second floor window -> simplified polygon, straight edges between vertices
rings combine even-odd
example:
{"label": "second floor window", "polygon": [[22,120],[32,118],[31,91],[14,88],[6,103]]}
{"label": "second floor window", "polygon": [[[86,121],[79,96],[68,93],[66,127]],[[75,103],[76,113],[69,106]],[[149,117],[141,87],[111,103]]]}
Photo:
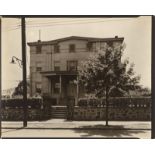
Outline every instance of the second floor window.
{"label": "second floor window", "polygon": [[36,71],[42,71],[42,67],[40,66],[42,66],[42,62],[41,61],[37,61],[36,64]]}
{"label": "second floor window", "polygon": [[75,52],[75,44],[70,44],[69,47],[69,52]]}
{"label": "second floor window", "polygon": [[36,71],[42,71],[42,67],[36,67]]}
{"label": "second floor window", "polygon": [[60,71],[60,61],[54,61],[54,71]]}
{"label": "second floor window", "polygon": [[77,71],[77,61],[67,61],[67,71]]}

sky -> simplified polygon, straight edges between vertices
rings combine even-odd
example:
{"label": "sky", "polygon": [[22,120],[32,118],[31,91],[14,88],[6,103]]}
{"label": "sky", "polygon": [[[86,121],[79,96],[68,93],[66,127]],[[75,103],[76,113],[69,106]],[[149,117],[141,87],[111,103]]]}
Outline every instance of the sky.
{"label": "sky", "polygon": [[[146,87],[151,88],[151,16],[143,16],[136,18],[34,18],[26,19],[26,42],[32,42],[36,41],[40,38],[42,41],[46,41],[70,36],[97,37],[105,38],[118,36],[119,37],[124,37],[124,42],[126,45],[124,52],[123,59],[129,58],[130,63],[134,63],[135,65],[134,69],[136,74],[141,76],[140,84]],[[3,18],[2,21],[2,88],[3,90],[11,88],[17,86],[18,82],[22,80],[22,69],[16,64],[10,64],[12,56],[15,56],[21,59],[21,34],[20,19]],[[27,75],[29,75],[29,69],[30,61],[29,48],[27,45]],[[40,30],[40,36],[38,35]]]}

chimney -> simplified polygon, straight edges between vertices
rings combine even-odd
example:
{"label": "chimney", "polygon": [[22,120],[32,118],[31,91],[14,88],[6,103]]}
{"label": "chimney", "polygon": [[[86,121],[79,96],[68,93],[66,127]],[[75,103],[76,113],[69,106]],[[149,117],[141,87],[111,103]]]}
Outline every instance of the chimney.
{"label": "chimney", "polygon": [[115,36],[115,38],[118,38],[118,36]]}

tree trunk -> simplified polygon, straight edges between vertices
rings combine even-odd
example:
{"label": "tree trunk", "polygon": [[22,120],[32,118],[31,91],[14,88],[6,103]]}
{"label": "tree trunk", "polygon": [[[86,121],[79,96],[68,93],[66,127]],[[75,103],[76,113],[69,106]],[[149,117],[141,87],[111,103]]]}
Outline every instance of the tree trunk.
{"label": "tree trunk", "polygon": [[109,100],[108,89],[106,87],[106,126],[108,126],[108,122],[109,118],[108,120],[109,107]]}

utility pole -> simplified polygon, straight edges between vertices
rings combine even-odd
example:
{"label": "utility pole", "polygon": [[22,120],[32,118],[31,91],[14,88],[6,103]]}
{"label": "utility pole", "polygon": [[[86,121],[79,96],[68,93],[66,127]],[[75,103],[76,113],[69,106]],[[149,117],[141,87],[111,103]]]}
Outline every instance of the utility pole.
{"label": "utility pole", "polygon": [[23,123],[23,127],[27,127],[27,83],[26,79],[27,75],[26,64],[26,39],[25,24],[25,17],[21,17],[21,30],[22,46],[22,54],[23,70],[23,106],[24,114]]}

